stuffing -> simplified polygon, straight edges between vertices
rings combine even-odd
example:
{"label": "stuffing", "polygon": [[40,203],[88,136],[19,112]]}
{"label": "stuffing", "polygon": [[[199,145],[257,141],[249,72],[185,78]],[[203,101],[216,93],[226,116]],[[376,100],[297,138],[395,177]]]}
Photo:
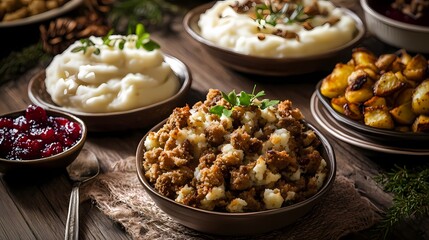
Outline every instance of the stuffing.
{"label": "stuffing", "polygon": [[265,204],[266,209],[271,209],[280,208],[282,205],[284,201],[284,200],[280,193],[279,189],[273,189],[275,190],[269,189],[265,189],[264,193],[263,194],[263,201]]}
{"label": "stuffing", "polygon": [[[205,100],[193,105],[175,109],[163,126],[155,132],[150,132],[144,142],[145,149],[143,167],[147,179],[157,191],[179,203],[203,209],[224,212],[252,212],[278,208],[299,202],[312,196],[322,187],[328,171],[326,162],[318,150],[320,142],[314,132],[306,128],[302,122],[303,116],[299,109],[293,107],[291,101],[287,100],[262,109],[258,105],[234,106],[223,98],[221,90],[210,89]],[[229,110],[229,114],[216,114],[210,111],[215,106]]]}

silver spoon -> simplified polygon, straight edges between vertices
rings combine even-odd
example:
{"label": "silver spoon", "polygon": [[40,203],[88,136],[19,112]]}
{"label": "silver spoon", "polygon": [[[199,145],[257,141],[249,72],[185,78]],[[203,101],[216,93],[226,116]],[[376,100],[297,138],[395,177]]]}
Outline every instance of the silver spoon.
{"label": "silver spoon", "polygon": [[98,160],[94,153],[84,148],[81,151],[78,157],[67,167],[67,171],[70,179],[73,181],[73,185],[69,203],[68,214],[66,223],[65,238],[67,240],[78,240],[79,226],[79,188],[82,183],[87,181],[93,178],[98,175],[100,167],[99,166]]}

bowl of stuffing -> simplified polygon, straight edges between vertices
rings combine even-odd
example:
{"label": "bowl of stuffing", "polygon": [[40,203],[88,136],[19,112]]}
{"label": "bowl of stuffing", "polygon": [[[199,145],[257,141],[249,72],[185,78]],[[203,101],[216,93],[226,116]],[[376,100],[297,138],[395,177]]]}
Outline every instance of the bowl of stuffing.
{"label": "bowl of stuffing", "polygon": [[242,1],[228,0],[206,3],[196,7],[188,12],[183,19],[184,28],[190,37],[202,45],[205,50],[224,66],[242,72],[261,75],[277,76],[294,75],[325,70],[339,59],[343,58],[348,51],[362,40],[365,30],[363,23],[355,13],[347,9],[334,6],[330,1],[290,1],[286,2],[272,1],[240,0]]}
{"label": "bowl of stuffing", "polygon": [[36,105],[29,105],[26,109],[4,114],[0,116],[0,172],[7,173],[24,172],[35,172],[35,171],[64,168],[70,164],[78,155],[86,142],[87,130],[86,126],[82,120],[70,114],[54,110],[48,110]]}
{"label": "bowl of stuffing", "polygon": [[382,41],[396,47],[405,49],[412,52],[419,53],[429,53],[429,45],[427,44],[429,41],[429,0],[424,0],[420,1],[414,0],[409,1],[391,0],[378,1],[374,0],[359,0],[363,9],[367,28],[371,33]]}
{"label": "bowl of stuffing", "polygon": [[209,89],[206,100],[197,103],[191,107],[176,108],[169,118],[157,125],[142,138],[136,152],[136,162],[138,177],[147,193],[161,209],[178,222],[192,229],[202,232],[220,235],[254,235],[281,228],[294,222],[313,209],[329,191],[335,179],[336,165],[335,154],[328,140],[312,125],[306,121],[299,109],[293,107],[291,101],[259,100],[264,95],[264,91],[250,94],[243,92],[236,94],[234,90],[228,94],[215,89]]}
{"label": "bowl of stuffing", "polygon": [[168,116],[175,107],[184,103],[191,87],[192,81],[190,70],[185,63],[174,57],[164,53],[159,45],[148,37],[148,33],[143,31],[138,24],[135,34],[123,35],[110,35],[102,37],[93,36],[75,42],[60,54],[56,55],[46,69],[31,79],[28,88],[28,95],[32,102],[50,109],[65,111],[81,118],[87,125],[89,131],[93,132],[116,131],[116,132],[133,129],[150,128]]}

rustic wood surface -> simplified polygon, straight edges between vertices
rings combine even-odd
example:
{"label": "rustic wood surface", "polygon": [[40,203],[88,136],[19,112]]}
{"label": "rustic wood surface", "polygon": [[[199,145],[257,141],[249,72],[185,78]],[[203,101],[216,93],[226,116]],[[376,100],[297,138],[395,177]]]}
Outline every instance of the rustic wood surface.
{"label": "rustic wood surface", "polygon": [[[315,89],[315,84],[328,73],[322,72],[298,76],[280,77],[263,77],[244,74],[230,70],[220,65],[203,51],[204,50],[185,33],[181,24],[181,16],[179,16],[168,31],[152,32],[152,36],[162,47],[163,51],[184,61],[190,68],[193,79],[192,88],[189,98],[189,105],[204,98],[209,88],[217,88],[223,91],[240,90],[251,91],[256,83],[258,89],[264,89],[270,99],[291,99],[295,106],[300,108],[308,120],[318,126],[310,112],[310,98]],[[64,235],[71,185],[65,170],[49,174],[30,176],[0,175],[0,239],[62,239]],[[383,191],[372,178],[380,172],[387,170],[397,161],[405,160],[411,162],[426,161],[405,156],[400,159],[396,156],[388,155],[357,148],[334,138],[327,134],[334,147],[338,164],[338,173],[353,179],[359,192],[366,197],[381,211],[391,205],[391,196]],[[85,147],[91,149],[98,156],[104,172],[113,162],[126,157],[135,155],[137,144],[148,129],[117,134],[89,134]],[[91,202],[82,202],[80,209],[80,239],[130,239],[129,235],[117,224],[101,213]],[[30,102],[27,93],[27,85],[30,78],[43,67],[37,67],[29,70],[19,78],[0,85],[0,114],[25,108]],[[405,223],[396,229],[393,239],[429,239],[429,218],[421,221]],[[394,49],[369,36],[361,44],[378,53]],[[357,1],[335,1],[340,5],[350,8],[362,16],[362,11]],[[369,239],[370,230],[344,237],[344,239]]]}

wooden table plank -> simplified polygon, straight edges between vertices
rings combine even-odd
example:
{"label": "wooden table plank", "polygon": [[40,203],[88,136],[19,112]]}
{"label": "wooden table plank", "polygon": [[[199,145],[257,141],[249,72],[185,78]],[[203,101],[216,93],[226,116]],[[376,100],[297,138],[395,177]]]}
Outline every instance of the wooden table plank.
{"label": "wooden table plank", "polygon": [[[4,185],[7,185],[3,179],[1,179],[0,196],[0,207],[1,211],[0,222],[0,239],[34,239],[35,237],[27,223],[23,217],[22,217],[20,208],[16,204],[10,197],[10,193],[6,190],[9,189]],[[11,226],[15,226],[12,229]]]}

